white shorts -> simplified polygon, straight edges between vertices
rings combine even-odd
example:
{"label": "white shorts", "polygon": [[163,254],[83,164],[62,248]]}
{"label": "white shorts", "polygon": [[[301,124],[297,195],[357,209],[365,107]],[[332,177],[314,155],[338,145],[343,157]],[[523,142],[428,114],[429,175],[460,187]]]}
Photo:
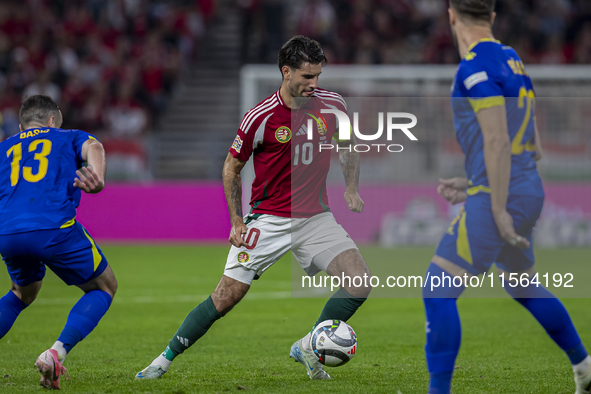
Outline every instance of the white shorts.
{"label": "white shorts", "polygon": [[309,218],[286,218],[267,214],[257,215],[250,215],[244,218],[249,232],[243,237],[248,246],[239,248],[232,246],[229,252],[224,272],[225,275],[243,283],[249,284],[277,261],[286,253],[291,250],[295,258],[308,275],[312,276],[321,271],[325,271],[332,259],[345,250],[357,249],[356,245],[345,231],[342,226],[337,223],[331,212],[324,212]]}

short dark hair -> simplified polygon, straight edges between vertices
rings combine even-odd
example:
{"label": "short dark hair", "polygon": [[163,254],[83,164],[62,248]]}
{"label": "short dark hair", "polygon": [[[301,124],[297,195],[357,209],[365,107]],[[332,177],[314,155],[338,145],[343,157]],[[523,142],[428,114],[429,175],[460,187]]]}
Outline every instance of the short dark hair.
{"label": "short dark hair", "polygon": [[450,7],[456,11],[462,16],[464,16],[475,22],[490,22],[490,20],[494,11],[496,0],[450,0]]}
{"label": "short dark hair", "polygon": [[317,41],[301,35],[297,35],[292,38],[281,47],[278,57],[278,66],[280,71],[284,65],[286,65],[293,69],[300,69],[303,63],[307,62],[311,64],[320,64],[324,67],[328,62],[328,61],[320,45]]}
{"label": "short dark hair", "polygon": [[43,95],[33,95],[24,100],[19,111],[19,119],[20,123],[24,128],[34,122],[38,122],[44,124],[54,115],[58,121],[60,118],[60,111],[58,106],[49,96]]}

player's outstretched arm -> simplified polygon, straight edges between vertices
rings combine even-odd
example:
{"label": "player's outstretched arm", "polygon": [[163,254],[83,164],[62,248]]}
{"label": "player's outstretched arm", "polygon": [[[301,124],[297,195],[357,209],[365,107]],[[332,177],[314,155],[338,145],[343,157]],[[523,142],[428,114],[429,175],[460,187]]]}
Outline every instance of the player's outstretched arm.
{"label": "player's outstretched arm", "polygon": [[232,227],[228,241],[237,247],[246,246],[243,237],[247,232],[247,228],[243,221],[242,206],[242,183],[240,173],[246,162],[233,157],[229,152],[225,161],[222,174],[223,184],[229,212]]}
{"label": "player's outstretched arm", "polygon": [[481,110],[476,114],[483,134],[485,164],[491,192],[491,206],[493,215],[501,236],[512,245],[521,248],[529,248],[529,241],[516,233],[513,224],[513,219],[506,210],[511,168],[511,146],[509,137],[505,104]]}
{"label": "player's outstretched arm", "polygon": [[339,151],[339,159],[344,176],[346,185],[346,190],[344,196],[350,210],[358,213],[362,212],[365,204],[359,195],[359,184],[360,166],[359,153],[352,149],[352,143],[355,143],[353,135],[352,140],[338,141]]}
{"label": "player's outstretched arm", "polygon": [[106,174],[106,162],[104,149],[101,143],[93,139],[89,139],[83,144],[81,152],[81,157],[88,165],[76,171],[78,178],[75,178],[74,182],[74,186],[79,188],[87,193],[95,194],[103,190],[105,185],[104,181]]}

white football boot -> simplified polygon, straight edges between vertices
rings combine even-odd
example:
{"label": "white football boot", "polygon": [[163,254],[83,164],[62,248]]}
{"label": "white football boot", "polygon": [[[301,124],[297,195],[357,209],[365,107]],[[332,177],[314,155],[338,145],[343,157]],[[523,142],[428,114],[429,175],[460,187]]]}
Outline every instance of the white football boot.
{"label": "white football boot", "polygon": [[330,377],[324,370],[322,365],[314,354],[310,344],[310,332],[305,337],[295,342],[292,346],[290,352],[289,357],[293,358],[296,362],[300,362],[306,369],[307,374],[310,379],[330,379]]}
{"label": "white football boot", "polygon": [[591,363],[590,363],[587,370],[585,374],[581,375],[575,373],[574,379],[576,384],[576,390],[575,394],[591,394]]}
{"label": "white football boot", "polygon": [[167,371],[163,369],[160,365],[150,365],[144,369],[136,374],[135,379],[158,379],[162,377]]}

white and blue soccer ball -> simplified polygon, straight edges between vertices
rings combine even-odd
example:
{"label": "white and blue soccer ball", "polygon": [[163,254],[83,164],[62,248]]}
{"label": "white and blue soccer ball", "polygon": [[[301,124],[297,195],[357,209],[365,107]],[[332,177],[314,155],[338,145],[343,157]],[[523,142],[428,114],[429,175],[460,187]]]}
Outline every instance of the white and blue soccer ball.
{"label": "white and blue soccer ball", "polygon": [[335,367],[343,365],[350,361],[356,352],[357,348],[357,337],[353,329],[346,322],[339,320],[326,320],[316,326],[311,335],[311,346],[314,353],[321,363],[326,366]]}

